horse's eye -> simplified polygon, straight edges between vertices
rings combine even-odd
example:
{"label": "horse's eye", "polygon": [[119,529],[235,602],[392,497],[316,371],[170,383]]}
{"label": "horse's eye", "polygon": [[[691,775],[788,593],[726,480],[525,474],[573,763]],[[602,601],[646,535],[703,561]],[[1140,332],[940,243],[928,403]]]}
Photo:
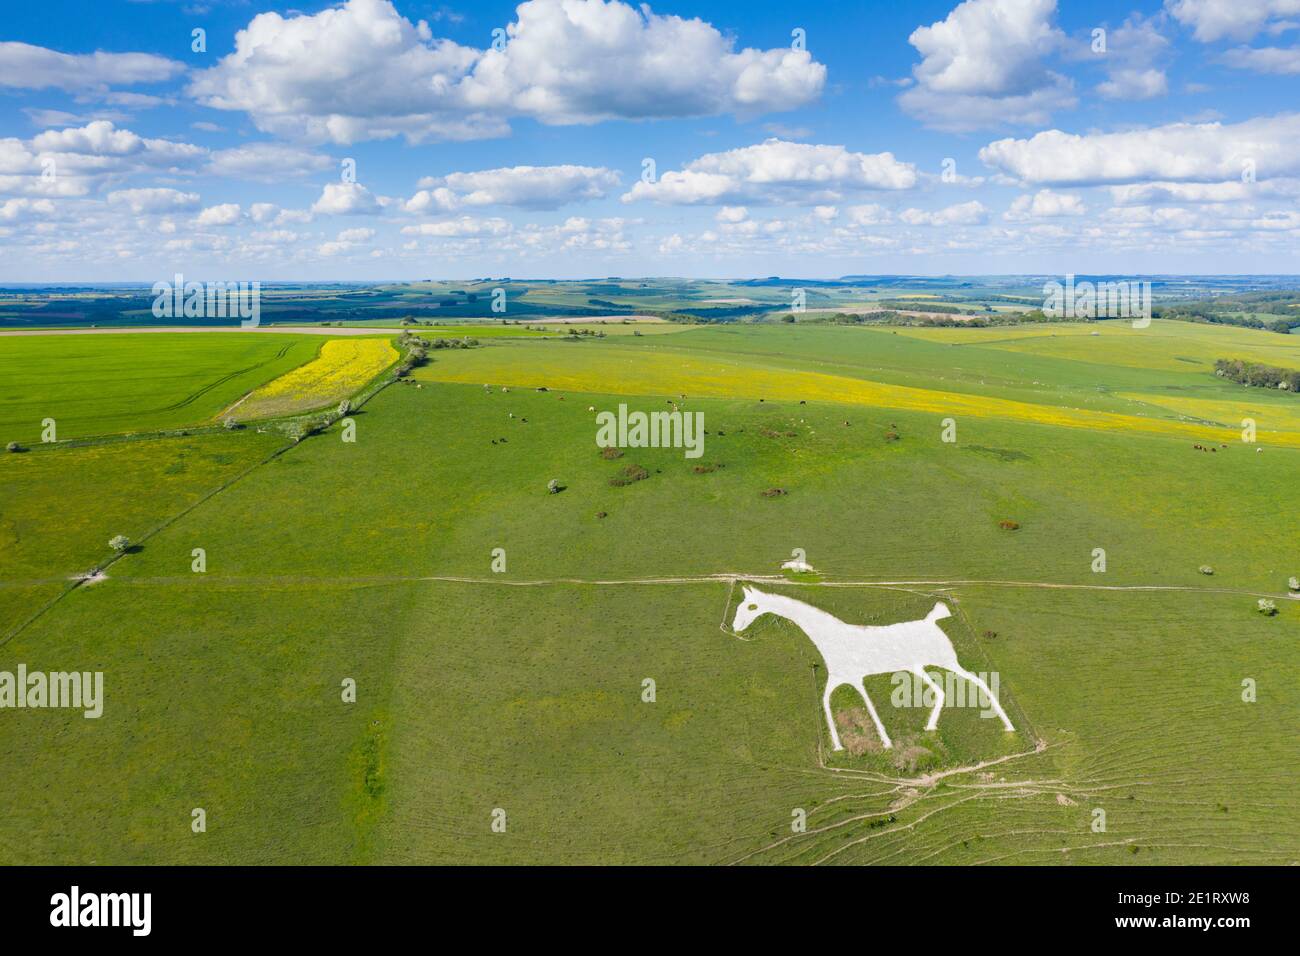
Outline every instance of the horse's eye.
{"label": "horse's eye", "polygon": [[747,610],[752,611],[756,611],[759,607],[755,604],[751,604],[747,606]]}

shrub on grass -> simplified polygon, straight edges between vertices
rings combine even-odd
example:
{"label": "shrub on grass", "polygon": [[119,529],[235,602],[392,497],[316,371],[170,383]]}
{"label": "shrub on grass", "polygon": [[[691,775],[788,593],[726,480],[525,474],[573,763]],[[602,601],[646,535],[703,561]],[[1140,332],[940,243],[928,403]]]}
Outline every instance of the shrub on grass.
{"label": "shrub on grass", "polygon": [[634,482],[648,478],[650,473],[646,468],[637,464],[629,464],[622,469],[619,475],[609,480],[610,485],[616,487],[625,486]]}
{"label": "shrub on grass", "polygon": [[11,453],[21,452],[23,450],[21,445],[15,441],[10,441],[6,446],[6,450]]}
{"label": "shrub on grass", "polygon": [[998,523],[998,527],[1003,530],[1010,531],[1018,530],[1020,526],[1018,522],[1011,520],[1003,520]]}
{"label": "shrub on grass", "polygon": [[1274,616],[1278,613],[1276,605],[1274,601],[1270,599],[1259,599],[1257,602],[1257,612],[1265,616]]}
{"label": "shrub on grass", "polygon": [[602,449],[600,453],[602,458],[606,460],[614,460],[622,457],[624,453],[622,450],[612,447],[607,447]]}
{"label": "shrub on grass", "polygon": [[774,498],[784,496],[788,494],[787,490],[777,487],[771,487],[760,492],[761,496],[765,498]]}
{"label": "shrub on grass", "polygon": [[126,536],[119,534],[110,539],[109,546],[115,551],[119,553],[124,553],[130,548],[130,540]]}

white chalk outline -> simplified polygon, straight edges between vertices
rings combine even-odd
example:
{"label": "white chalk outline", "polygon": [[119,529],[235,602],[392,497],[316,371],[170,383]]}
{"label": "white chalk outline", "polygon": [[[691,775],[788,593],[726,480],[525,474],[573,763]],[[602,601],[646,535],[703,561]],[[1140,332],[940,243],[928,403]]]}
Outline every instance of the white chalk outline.
{"label": "white chalk outline", "polygon": [[823,696],[823,706],[834,751],[844,750],[833,720],[830,704],[832,691],[844,683],[854,687],[861,694],[885,749],[893,745],[866,690],[864,680],[868,676],[906,671],[915,674],[935,691],[936,700],[925,729],[935,730],[945,700],[943,690],[925,671],[926,667],[944,668],[964,678],[983,690],[1009,733],[1015,729],[993,692],[979,676],[961,666],[950,639],[937,622],[952,615],[946,604],[938,602],[925,618],[883,626],[852,625],[802,601],[743,585],[743,596],[732,622],[732,631],[738,636],[760,615],[771,613],[791,621],[803,631],[816,646],[826,666],[827,680]]}

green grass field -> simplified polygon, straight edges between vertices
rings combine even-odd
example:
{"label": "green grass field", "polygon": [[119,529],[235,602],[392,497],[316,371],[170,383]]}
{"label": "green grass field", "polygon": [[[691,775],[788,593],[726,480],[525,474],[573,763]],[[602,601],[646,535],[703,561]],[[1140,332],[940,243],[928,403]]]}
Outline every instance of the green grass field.
{"label": "green grass field", "polygon": [[55,419],[57,439],[162,430],[206,423],[253,388],[314,359],[324,339],[316,335],[209,333],[157,333],[145,334],[18,336],[0,340],[0,437],[3,441],[40,442],[45,418]]}
{"label": "green grass field", "polygon": [[[438,351],[409,380],[388,385],[354,415],[355,442],[337,425],[294,445],[268,428],[51,447],[0,457],[0,670],[103,670],[104,717],[30,708],[0,713],[0,750],[25,784],[0,789],[0,863],[544,863],[1057,864],[1294,863],[1300,860],[1295,729],[1300,712],[1300,603],[1287,600],[1287,577],[1300,573],[1295,492],[1300,471],[1300,398],[1237,386],[1213,376],[1217,356],[1297,366],[1300,352],[1277,333],[1159,322],[1146,331],[1105,325],[971,330],[733,325],[579,342],[495,340],[475,349]],[[0,421],[32,443],[48,406],[67,438],[192,425],[315,356],[322,337],[228,334],[0,338],[0,367],[21,372],[0,403]],[[997,673],[1015,734],[970,708],[945,708],[937,731],[925,731],[926,708],[892,706],[889,676],[866,684],[897,746],[883,751],[848,686],[832,697],[838,727],[856,746],[832,753],[820,708],[822,671],[813,644],[789,622],[763,616],[739,639],[727,631],[742,581],[755,581],[860,625],[915,620],[941,599],[956,612],[943,625],[966,668]],[[705,453],[630,448],[608,461],[595,445],[595,409],[667,410],[669,400],[704,415]],[[782,578],[778,566],[800,547],[818,574]],[[139,547],[109,564],[108,537],[120,532]],[[107,579],[72,588],[69,577],[106,564]],[[1240,417],[1257,418],[1258,443],[1240,441]],[[645,468],[645,480],[610,484],[631,463]],[[190,832],[195,807],[207,811],[207,833]],[[1276,600],[1276,617],[1255,612],[1260,597]],[[942,441],[943,419],[955,419],[957,441]],[[206,572],[192,571],[193,549],[205,550]]]}

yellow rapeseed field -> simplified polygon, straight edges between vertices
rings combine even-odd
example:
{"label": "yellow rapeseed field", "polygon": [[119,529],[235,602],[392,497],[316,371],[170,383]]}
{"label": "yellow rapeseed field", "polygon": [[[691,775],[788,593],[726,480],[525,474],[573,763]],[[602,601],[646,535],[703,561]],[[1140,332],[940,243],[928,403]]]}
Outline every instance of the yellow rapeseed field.
{"label": "yellow rapeseed field", "polygon": [[400,357],[387,338],[349,338],[327,340],[314,360],[277,378],[253,391],[225,413],[243,419],[275,417],[330,405],[352,395]]}
{"label": "yellow rapeseed field", "polygon": [[[550,388],[592,393],[635,395],[674,395],[681,393],[694,397],[748,397],[779,401],[831,402],[930,412],[939,415],[988,417],[1058,426],[1141,433],[1215,441],[1240,441],[1240,430],[1152,416],[1120,414],[1045,404],[1035,404],[988,396],[890,384],[830,374],[638,350],[605,348],[595,352],[581,352],[578,347],[554,346],[548,349],[508,347],[457,354],[455,360],[419,369],[416,376],[426,380]],[[1260,442],[1300,447],[1300,432],[1278,428],[1260,432]]]}

